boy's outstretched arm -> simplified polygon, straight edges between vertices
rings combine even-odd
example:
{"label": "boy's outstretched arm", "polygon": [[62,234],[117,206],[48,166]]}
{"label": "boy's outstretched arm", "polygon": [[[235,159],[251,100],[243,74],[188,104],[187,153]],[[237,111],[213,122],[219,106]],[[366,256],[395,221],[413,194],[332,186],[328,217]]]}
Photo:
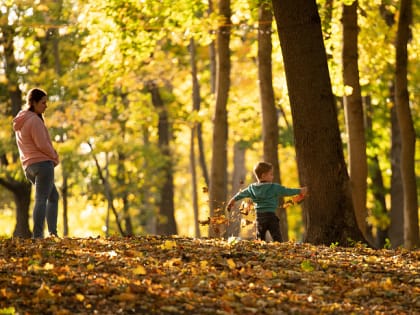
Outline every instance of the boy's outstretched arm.
{"label": "boy's outstretched arm", "polygon": [[293,202],[298,203],[300,203],[306,196],[308,192],[308,190],[306,186],[305,187],[301,187],[301,191],[300,192],[296,197],[292,198]]}

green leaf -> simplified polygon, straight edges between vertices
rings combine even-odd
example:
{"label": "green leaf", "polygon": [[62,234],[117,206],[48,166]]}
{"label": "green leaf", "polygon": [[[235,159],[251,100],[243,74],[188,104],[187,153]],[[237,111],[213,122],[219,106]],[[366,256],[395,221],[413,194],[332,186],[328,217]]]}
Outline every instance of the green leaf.
{"label": "green leaf", "polygon": [[301,269],[306,272],[312,272],[314,269],[314,267],[309,260],[305,260],[303,261],[302,261],[301,265]]}

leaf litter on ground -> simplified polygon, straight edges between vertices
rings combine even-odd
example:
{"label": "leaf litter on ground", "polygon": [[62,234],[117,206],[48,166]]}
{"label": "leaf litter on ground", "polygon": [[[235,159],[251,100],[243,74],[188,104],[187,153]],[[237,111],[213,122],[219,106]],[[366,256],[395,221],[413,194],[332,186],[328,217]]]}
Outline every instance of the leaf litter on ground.
{"label": "leaf litter on ground", "polygon": [[190,314],[259,314],[420,314],[420,251],[396,250],[376,250],[357,245],[351,248],[336,246],[318,246],[293,242],[269,243],[258,241],[184,238],[180,237],[146,236],[126,238],[49,238],[42,240],[0,239],[0,314]]}

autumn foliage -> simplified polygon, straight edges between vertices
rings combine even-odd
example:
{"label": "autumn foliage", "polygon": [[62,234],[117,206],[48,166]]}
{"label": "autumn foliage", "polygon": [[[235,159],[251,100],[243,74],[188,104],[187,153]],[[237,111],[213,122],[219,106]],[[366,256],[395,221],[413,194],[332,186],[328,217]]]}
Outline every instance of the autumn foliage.
{"label": "autumn foliage", "polygon": [[233,238],[229,240],[147,236],[130,238],[48,239],[39,241],[19,239],[1,239],[0,270],[0,314],[237,314],[415,314],[420,312],[420,251],[394,250],[373,250],[357,244],[352,248],[343,248],[334,244],[328,247],[293,243],[269,243],[257,241],[246,241]]}

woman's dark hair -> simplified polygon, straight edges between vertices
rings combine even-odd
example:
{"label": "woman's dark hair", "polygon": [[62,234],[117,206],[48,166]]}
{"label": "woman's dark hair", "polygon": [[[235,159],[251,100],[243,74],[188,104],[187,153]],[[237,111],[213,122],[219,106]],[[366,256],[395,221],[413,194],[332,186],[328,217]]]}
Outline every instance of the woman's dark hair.
{"label": "woman's dark hair", "polygon": [[[34,112],[34,108],[33,103],[36,102],[40,101],[44,96],[47,96],[47,93],[43,90],[39,88],[33,88],[27,93],[26,100],[26,105],[29,111],[30,111]],[[39,117],[44,121],[42,114],[38,114]]]}
{"label": "woman's dark hair", "polygon": [[26,105],[27,105],[29,110],[32,111],[34,111],[33,104],[33,102],[37,102],[41,100],[44,96],[47,96],[47,94],[44,90],[37,88],[33,88],[27,93],[26,100]]}

